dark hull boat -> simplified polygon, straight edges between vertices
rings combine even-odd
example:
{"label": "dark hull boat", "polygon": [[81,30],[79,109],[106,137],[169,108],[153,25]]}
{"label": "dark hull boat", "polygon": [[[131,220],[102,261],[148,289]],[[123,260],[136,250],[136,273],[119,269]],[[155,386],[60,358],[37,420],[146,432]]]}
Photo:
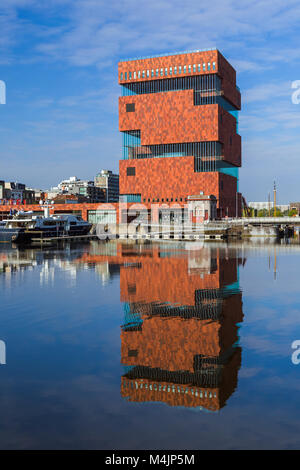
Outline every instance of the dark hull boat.
{"label": "dark hull boat", "polygon": [[24,229],[20,228],[6,228],[2,226],[4,225],[0,225],[0,243],[18,243],[25,242],[26,238],[25,234],[24,233]]}

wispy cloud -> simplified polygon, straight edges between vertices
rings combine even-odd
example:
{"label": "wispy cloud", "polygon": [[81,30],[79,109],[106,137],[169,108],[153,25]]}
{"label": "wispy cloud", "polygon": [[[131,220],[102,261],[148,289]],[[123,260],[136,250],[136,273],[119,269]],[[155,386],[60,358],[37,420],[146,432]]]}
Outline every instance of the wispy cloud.
{"label": "wispy cloud", "polygon": [[[159,53],[213,47],[218,47],[236,68],[242,91],[243,108],[240,119],[240,129],[243,139],[243,167],[241,181],[241,189],[249,199],[254,199],[252,179],[259,163],[260,175],[255,178],[262,191],[267,173],[272,169],[293,180],[300,148],[297,141],[300,106],[291,105],[291,82],[300,78],[295,75],[299,69],[300,53],[298,28],[300,17],[300,5],[298,0],[213,0],[209,2],[170,0],[126,0],[115,0],[111,2],[100,0],[2,0],[0,7],[0,66],[10,65],[16,76],[24,70],[31,74],[30,79],[22,76],[23,84],[15,87],[13,97],[10,82],[8,86],[9,98],[18,99],[10,118],[2,126],[2,149],[19,162],[19,167],[26,175],[30,153],[27,141],[34,142],[34,154],[59,161],[64,158],[64,152],[69,156],[73,147],[76,169],[90,164],[90,173],[97,156],[99,165],[114,161],[115,168],[120,155],[117,116],[117,101],[118,93],[116,75],[117,63],[119,59]],[[16,127],[28,156],[23,165],[22,144],[18,150],[9,141]],[[40,177],[39,169],[35,169],[36,179]],[[289,167],[285,162],[289,153]],[[48,83],[48,72],[52,81]],[[30,137],[26,134],[30,128]],[[287,181],[287,190],[291,191]]]}
{"label": "wispy cloud", "polygon": [[[10,30],[8,35],[4,35],[8,43],[18,27],[26,25],[24,34],[33,32],[38,36],[35,46],[36,52],[44,54],[55,60],[68,61],[73,65],[82,66],[96,65],[101,67],[120,56],[144,54],[148,51],[177,50],[213,46],[218,43],[239,45],[243,49],[247,49],[252,58],[233,57],[243,70],[254,70],[260,67],[260,63],[299,58],[298,47],[273,51],[270,55],[266,34],[278,35],[288,27],[290,34],[297,33],[297,27],[300,16],[300,6],[297,1],[287,0],[283,5],[281,0],[240,1],[236,0],[214,0],[204,5],[195,0],[191,0],[183,3],[179,0],[161,1],[130,0],[125,3],[121,0],[108,3],[102,0],[51,0],[45,4],[32,0],[4,0],[0,9],[4,12],[6,29]],[[27,8],[34,9],[40,22],[32,20],[28,22],[18,15],[19,8]],[[45,21],[45,13],[50,20],[56,15],[63,20],[63,27],[54,22]],[[244,45],[253,40],[251,47]]]}
{"label": "wispy cloud", "polygon": [[286,98],[289,103],[291,102],[291,98],[292,92],[291,86],[292,82],[288,81],[281,82],[275,81],[277,82],[266,83],[260,84],[249,89],[244,91],[243,96],[243,103],[261,102],[270,103],[278,102],[282,98]]}

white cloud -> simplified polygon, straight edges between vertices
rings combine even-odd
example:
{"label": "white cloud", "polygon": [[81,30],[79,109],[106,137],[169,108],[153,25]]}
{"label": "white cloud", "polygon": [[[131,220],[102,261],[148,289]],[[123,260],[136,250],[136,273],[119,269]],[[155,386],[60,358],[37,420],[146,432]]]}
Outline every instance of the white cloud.
{"label": "white cloud", "polygon": [[[283,6],[281,0],[240,1],[236,0],[215,0],[201,5],[197,0],[190,0],[183,3],[179,0],[152,1],[138,0],[115,0],[109,3],[102,0],[50,0],[45,4],[32,0],[3,0],[0,11],[4,12],[7,34],[3,35],[8,46],[14,32],[22,26],[27,33],[36,35],[36,51],[57,60],[66,61],[74,65],[81,66],[93,65],[104,66],[106,61],[114,61],[118,56],[145,55],[149,50],[159,52],[201,48],[226,45],[232,45],[232,50],[236,50],[234,58],[243,70],[256,70],[264,64],[295,57],[299,58],[299,47],[289,48],[284,51],[277,49],[270,54],[269,46],[265,39],[266,34],[277,35],[288,29],[290,34],[297,33],[297,27],[300,16],[300,6],[296,0],[287,0]],[[27,22],[17,17],[18,7],[28,8],[40,15],[41,23]],[[43,15],[51,19],[56,17],[63,19],[64,27],[42,23]],[[246,60],[243,51],[248,51]],[[254,43],[250,45],[244,45],[250,41]]]}
{"label": "white cloud", "polygon": [[274,102],[278,102],[278,99],[284,97],[284,98],[288,97],[288,102],[291,103],[291,96],[292,92],[291,87],[291,82],[284,81],[286,82],[274,82],[261,84],[254,87],[250,89],[244,91],[243,96],[243,103],[249,103],[253,102],[264,101],[267,103]]}
{"label": "white cloud", "polygon": [[[248,176],[257,172],[258,163],[261,174],[272,161],[272,169],[288,176],[291,166],[296,168],[299,149],[296,138],[299,122],[300,105],[292,107],[290,82],[284,76],[278,84],[274,77],[266,79],[267,73],[282,63],[291,65],[300,60],[298,30],[300,7],[298,0],[234,0],[213,0],[209,2],[170,0],[153,1],[137,0],[116,0],[109,2],[102,0],[50,0],[43,2],[36,0],[2,0],[0,8],[0,35],[1,63],[15,62],[19,65],[41,62],[53,66],[77,67],[78,74],[83,73],[97,78],[100,91],[96,89],[95,81],[79,87],[78,94],[64,90],[61,99],[50,95],[40,96],[38,92],[31,107],[31,117],[24,120],[25,126],[47,139],[46,128],[49,132],[47,149],[39,148],[43,155],[53,151],[50,140],[54,138],[54,132],[65,134],[75,148],[90,149],[79,143],[80,138],[84,143],[93,118],[98,128],[94,136],[100,136],[104,129],[113,129],[111,139],[115,138],[116,144],[106,146],[105,150],[111,158],[113,147],[116,162],[120,156],[119,142],[116,118],[117,112],[116,63],[119,59],[158,53],[195,49],[217,46],[233,64],[242,78],[250,76],[254,80],[242,94],[243,107],[240,119],[240,127],[243,138],[243,159]],[[39,119],[32,108],[39,109],[41,113],[49,108],[49,116]],[[72,125],[78,133],[77,139],[71,135]],[[111,122],[102,128],[103,118]],[[89,67],[98,67],[96,71],[91,72]],[[284,67],[275,70],[277,76]],[[284,162],[289,154],[289,166]],[[243,192],[248,183],[240,187]],[[267,81],[265,85],[261,83],[262,78]]]}

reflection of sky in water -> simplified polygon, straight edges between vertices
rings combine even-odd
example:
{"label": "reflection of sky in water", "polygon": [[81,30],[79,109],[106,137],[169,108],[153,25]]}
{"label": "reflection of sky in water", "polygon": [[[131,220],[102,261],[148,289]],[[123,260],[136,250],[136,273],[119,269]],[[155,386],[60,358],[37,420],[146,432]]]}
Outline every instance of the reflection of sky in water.
{"label": "reflection of sky in water", "polygon": [[[215,247],[195,250],[185,250],[185,244],[177,244],[174,249],[170,243],[161,245],[163,263],[176,258],[186,260],[186,270],[193,286],[207,277],[208,272],[217,272],[221,259],[246,259],[245,263],[239,262],[239,285],[229,281],[227,289],[236,292],[238,286],[242,290],[243,318],[239,325],[238,333],[242,361],[241,368],[237,370],[238,386],[228,398],[224,407],[214,413],[203,413],[204,409],[170,406],[160,401],[129,401],[121,397],[120,388],[121,377],[132,369],[121,362],[120,328],[124,323],[124,311],[125,299],[121,299],[120,279],[142,269],[138,263],[157,263],[158,258],[151,258],[151,246],[127,257],[123,266],[110,260],[117,255],[116,244],[80,246],[62,253],[58,250],[43,252],[32,250],[22,252],[0,248],[0,340],[5,341],[7,349],[7,365],[0,365],[0,448],[179,448],[299,448],[300,411],[298,394],[300,390],[300,366],[291,364],[292,341],[300,338],[299,247],[273,247],[255,249],[239,246],[211,254]],[[187,299],[189,292],[179,283],[173,297],[182,291]],[[131,304],[138,292],[138,284],[135,292],[132,286],[127,303]],[[169,282],[174,282],[176,273],[171,271]],[[276,280],[274,274],[274,255],[276,249]],[[153,313],[157,307],[159,299],[155,299]],[[167,291],[163,302],[168,302]],[[149,301],[143,303],[149,309]]]}

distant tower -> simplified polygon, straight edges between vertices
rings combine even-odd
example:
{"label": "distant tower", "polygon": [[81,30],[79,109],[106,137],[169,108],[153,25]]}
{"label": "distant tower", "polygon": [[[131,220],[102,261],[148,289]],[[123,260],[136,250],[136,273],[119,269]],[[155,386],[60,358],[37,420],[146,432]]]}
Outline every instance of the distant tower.
{"label": "distant tower", "polygon": [[274,191],[273,189],[274,195],[274,217],[276,217],[276,183],[274,180]]}

